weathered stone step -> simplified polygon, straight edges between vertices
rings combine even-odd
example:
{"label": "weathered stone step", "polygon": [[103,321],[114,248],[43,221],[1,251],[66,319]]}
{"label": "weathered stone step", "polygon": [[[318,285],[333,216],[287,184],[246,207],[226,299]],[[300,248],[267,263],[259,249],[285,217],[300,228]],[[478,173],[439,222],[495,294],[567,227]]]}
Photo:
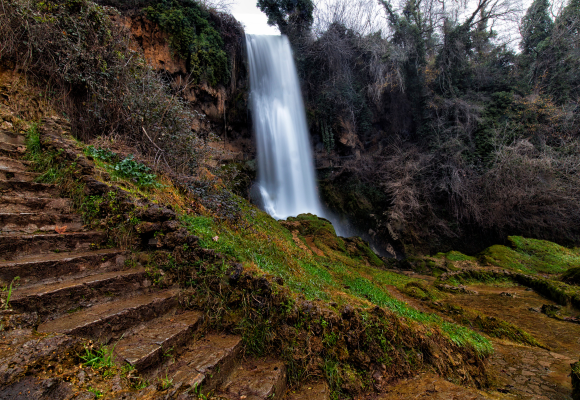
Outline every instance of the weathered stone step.
{"label": "weathered stone step", "polygon": [[29,172],[27,170],[28,166],[30,163],[26,161],[22,161],[10,158],[4,157],[0,157],[0,179],[8,181],[14,181],[12,180],[20,181],[31,182],[35,180],[40,175],[39,173]]}
{"label": "weathered stone step", "polygon": [[282,361],[271,359],[257,359],[248,361],[233,370],[216,392],[220,398],[235,400],[242,398],[248,400],[279,400],[284,397],[286,389],[286,371],[284,363]]}
{"label": "weathered stone step", "polygon": [[330,391],[328,385],[324,380],[319,382],[305,383],[298,390],[289,392],[284,400],[330,400]]}
{"label": "weathered stone step", "polygon": [[13,261],[0,262],[0,279],[6,282],[11,282],[16,276],[20,277],[20,284],[28,284],[53,277],[64,277],[74,274],[85,273],[89,274],[93,271],[111,271],[123,268],[126,257],[124,252],[117,249],[104,249],[89,252],[73,253],[65,253],[38,255],[26,257]]}
{"label": "weathered stone step", "polygon": [[138,371],[142,371],[163,361],[164,353],[171,352],[171,357],[180,353],[181,348],[191,340],[194,332],[199,328],[203,320],[203,313],[196,311],[188,311],[177,314],[164,316],[149,322],[140,329],[135,330],[131,335],[120,340],[115,347],[115,357],[120,364],[126,362],[130,364]]}
{"label": "weathered stone step", "polygon": [[37,254],[48,254],[58,252],[80,252],[90,250],[93,245],[101,244],[106,238],[106,232],[89,231],[91,232],[66,232],[62,234],[55,233],[49,234],[40,234],[24,235],[18,234],[0,235],[0,260],[8,261],[27,256]]}
{"label": "weathered stone step", "polygon": [[124,331],[143,322],[151,320],[160,316],[177,306],[177,299],[178,289],[174,289],[139,295],[132,297],[104,303],[40,324],[36,330],[40,333],[60,333],[94,339],[105,343],[111,340],[119,338]]}
{"label": "weathered stone step", "polygon": [[49,197],[45,198],[41,197],[4,196],[0,196],[0,213],[17,213],[32,212],[55,213],[69,213],[72,209],[72,200],[64,198],[55,198]]}
{"label": "weathered stone step", "polygon": [[30,162],[21,160],[14,159],[9,157],[0,156],[0,171],[9,171],[14,172],[18,171],[25,172],[30,164]]}
{"label": "weathered stone step", "polygon": [[55,185],[31,182],[27,181],[11,180],[0,179],[0,195],[5,195],[27,197],[59,197],[59,188]]}
{"label": "weathered stone step", "polygon": [[25,146],[21,145],[17,145],[0,141],[0,156],[16,159],[22,158],[25,154],[26,150]]}
{"label": "weathered stone step", "polygon": [[9,143],[9,144],[18,145],[24,145],[25,143],[25,136],[7,131],[5,130],[0,130],[0,142]]}
{"label": "weathered stone step", "polygon": [[55,227],[64,228],[70,232],[81,231],[83,228],[82,217],[78,214],[66,214],[44,213],[4,213],[0,212],[0,233],[8,234],[13,233],[24,233],[31,234],[37,232],[55,232]]}
{"label": "weathered stone step", "polygon": [[39,173],[30,172],[16,171],[8,171],[0,169],[0,179],[6,181],[34,182],[40,175]]}
{"label": "weathered stone step", "polygon": [[106,296],[108,298],[115,295],[131,293],[136,293],[151,285],[143,268],[123,271],[115,271],[80,277],[71,277],[60,282],[48,283],[42,283],[20,287],[15,290],[10,304],[15,310],[30,312],[37,312],[43,321],[47,316],[70,310],[89,306],[93,303],[98,302],[100,297]]}
{"label": "weathered stone step", "polygon": [[240,357],[242,348],[242,340],[240,336],[211,334],[199,340],[185,350],[176,362],[163,369],[160,374],[171,379],[174,387],[178,387],[182,390],[194,390],[199,387],[205,393],[212,391],[223,382],[230,373],[236,366]]}

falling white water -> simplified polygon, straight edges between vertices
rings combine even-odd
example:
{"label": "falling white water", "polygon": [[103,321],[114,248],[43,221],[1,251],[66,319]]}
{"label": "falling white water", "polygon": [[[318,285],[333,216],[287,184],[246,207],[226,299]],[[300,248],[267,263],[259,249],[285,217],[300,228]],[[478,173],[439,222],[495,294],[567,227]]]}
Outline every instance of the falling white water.
{"label": "falling white water", "polygon": [[314,169],[304,108],[297,74],[288,39],[284,36],[272,36],[246,35],[246,39],[250,72],[252,113],[257,141],[258,167],[258,186],[264,208],[270,215],[277,219],[283,219],[303,213],[311,213],[322,217],[322,207],[316,190]]}

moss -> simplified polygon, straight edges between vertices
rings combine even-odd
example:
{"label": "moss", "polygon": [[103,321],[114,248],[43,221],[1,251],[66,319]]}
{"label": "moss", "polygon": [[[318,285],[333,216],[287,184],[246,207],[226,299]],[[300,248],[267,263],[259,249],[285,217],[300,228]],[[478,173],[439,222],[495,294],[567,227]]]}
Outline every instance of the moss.
{"label": "moss", "polygon": [[475,257],[469,256],[468,256],[457,251],[451,251],[447,253],[445,253],[445,257],[449,260],[454,261],[475,261],[476,259]]}
{"label": "moss", "polygon": [[228,59],[224,47],[223,38],[210,21],[209,14],[199,3],[191,0],[178,1],[174,0],[162,0],[144,9],[145,14],[153,21],[158,23],[161,29],[170,34],[170,45],[177,55],[187,61],[189,71],[193,79],[197,80],[202,79],[214,86],[218,83],[227,83],[229,79]]}
{"label": "moss", "polygon": [[480,260],[488,264],[512,270],[517,270],[528,273],[548,273],[552,274],[561,273],[571,268],[580,264],[580,248],[569,249],[551,242],[542,240],[530,239],[517,236],[510,236],[511,248],[499,245],[492,246],[485,250],[480,255]]}
{"label": "moss", "polygon": [[577,362],[571,365],[572,369],[571,377],[572,381],[572,396],[573,400],[580,400],[580,362]]}
{"label": "moss", "polygon": [[562,281],[568,284],[575,285],[580,285],[580,267],[575,267],[567,270],[562,276]]}

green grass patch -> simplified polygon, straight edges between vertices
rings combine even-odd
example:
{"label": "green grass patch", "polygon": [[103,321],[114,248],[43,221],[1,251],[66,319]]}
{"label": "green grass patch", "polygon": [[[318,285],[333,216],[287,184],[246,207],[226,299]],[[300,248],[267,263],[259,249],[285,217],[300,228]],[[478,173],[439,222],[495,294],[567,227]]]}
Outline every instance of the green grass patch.
{"label": "green grass patch", "polygon": [[[181,220],[192,233],[200,237],[201,246],[213,249],[234,258],[247,266],[252,265],[267,273],[283,278],[287,286],[295,293],[304,295],[308,300],[334,301],[339,305],[348,303],[366,307],[378,306],[388,308],[400,316],[441,330],[451,341],[460,346],[473,346],[479,354],[489,354],[492,350],[490,342],[478,334],[464,327],[445,322],[437,316],[420,312],[412,307],[390,296],[385,286],[390,285],[400,288],[415,280],[404,275],[369,266],[356,257],[350,258],[344,246],[335,245],[325,237],[330,235],[329,224],[325,220],[318,221],[316,216],[301,216],[309,222],[300,229],[307,229],[309,234],[321,232],[325,239],[320,246],[330,257],[322,257],[307,253],[294,242],[290,231],[265,213],[257,211],[242,200],[238,198],[245,223],[227,224],[208,216],[182,216]],[[325,244],[333,245],[335,251]],[[332,229],[333,237],[337,237]]]}
{"label": "green grass patch", "polygon": [[564,272],[568,269],[580,265],[580,249],[576,248],[570,249],[548,241],[533,239],[529,239],[517,236],[510,236],[511,248],[500,245],[495,245],[483,251],[480,255],[480,259],[489,264],[508,269],[520,271],[527,273],[540,273],[555,274]]}

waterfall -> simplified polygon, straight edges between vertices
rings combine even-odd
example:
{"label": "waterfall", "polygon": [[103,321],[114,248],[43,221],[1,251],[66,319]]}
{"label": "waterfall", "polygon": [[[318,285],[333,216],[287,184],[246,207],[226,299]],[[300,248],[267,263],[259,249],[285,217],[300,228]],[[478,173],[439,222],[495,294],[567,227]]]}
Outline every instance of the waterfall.
{"label": "waterfall", "polygon": [[258,187],[262,204],[266,212],[278,220],[304,213],[312,213],[322,217],[322,209],[315,183],[315,174],[304,107],[297,74],[289,42],[285,36],[272,36],[246,35],[246,40],[250,73],[251,95],[251,107],[257,142],[258,174]]}

